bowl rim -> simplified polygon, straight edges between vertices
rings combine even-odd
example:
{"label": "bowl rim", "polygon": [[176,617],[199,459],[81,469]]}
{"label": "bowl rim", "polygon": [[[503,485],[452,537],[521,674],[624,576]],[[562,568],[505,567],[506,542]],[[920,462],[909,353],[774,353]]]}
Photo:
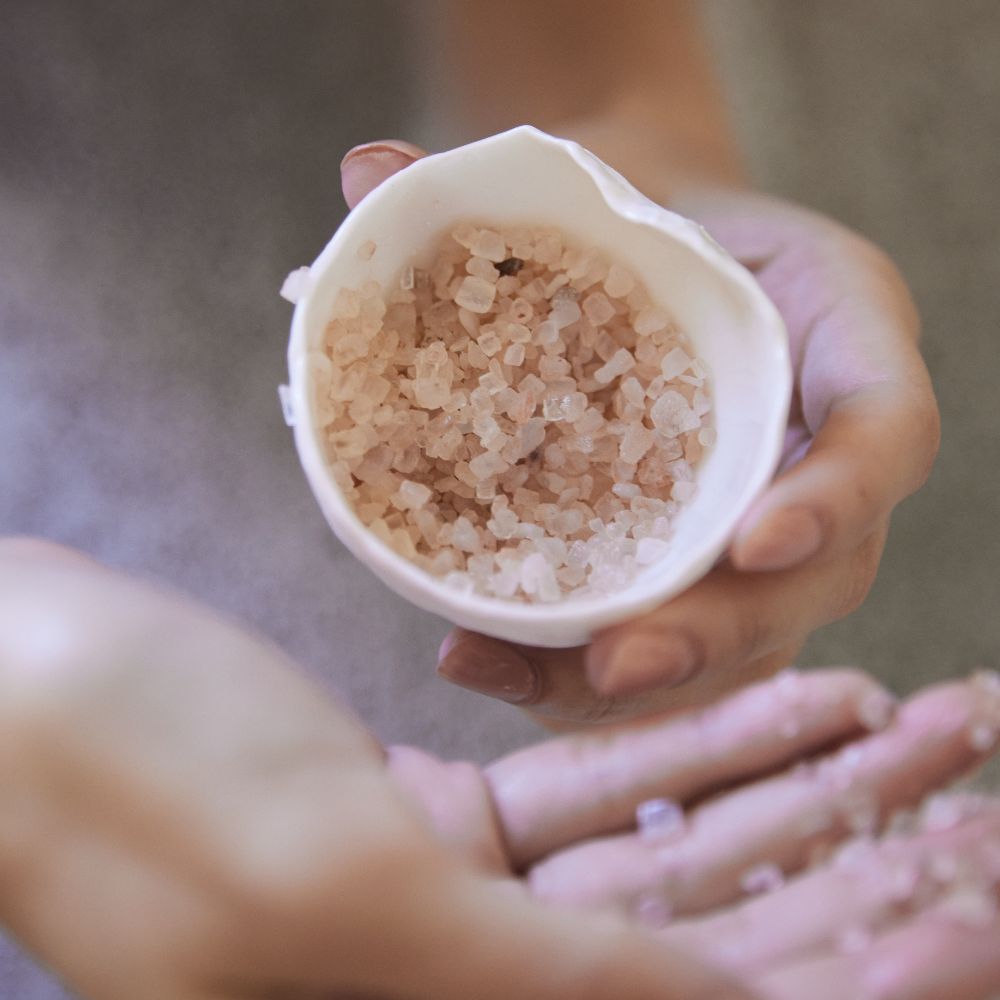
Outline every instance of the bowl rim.
{"label": "bowl rim", "polygon": [[[388,584],[420,607],[462,623],[471,619],[496,625],[496,634],[516,635],[521,624],[537,640],[536,626],[566,631],[585,622],[588,632],[647,610],[681,592],[706,573],[722,554],[740,519],[771,480],[780,459],[792,388],[788,339],[783,319],[750,272],[719,245],[701,225],[655,203],[636,190],[628,181],[574,141],[554,137],[529,125],[519,127],[421,159],[384,181],[347,216],[310,267],[303,294],[295,305],[288,348],[288,359],[294,439],[306,477],[331,528],[348,549]],[[550,603],[526,603],[463,590],[447,585],[383,543],[362,522],[337,485],[324,456],[310,398],[308,329],[312,321],[313,290],[336,270],[337,261],[365,234],[365,217],[374,204],[408,186],[419,187],[425,174],[470,148],[524,142],[558,151],[587,173],[610,212],[675,239],[725,279],[738,287],[754,305],[754,323],[765,337],[772,364],[782,369],[759,433],[758,456],[728,517],[722,518],[679,570],[663,579],[645,574],[616,594],[573,597]]]}

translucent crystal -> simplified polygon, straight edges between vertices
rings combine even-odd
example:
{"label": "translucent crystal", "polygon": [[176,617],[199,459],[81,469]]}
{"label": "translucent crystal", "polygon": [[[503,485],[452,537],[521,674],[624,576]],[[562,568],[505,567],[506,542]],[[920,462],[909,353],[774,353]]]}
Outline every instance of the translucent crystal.
{"label": "translucent crystal", "polygon": [[664,842],[677,839],[685,833],[686,821],[683,807],[674,800],[666,798],[654,798],[640,803],[636,808],[636,824],[640,837],[647,842]]}

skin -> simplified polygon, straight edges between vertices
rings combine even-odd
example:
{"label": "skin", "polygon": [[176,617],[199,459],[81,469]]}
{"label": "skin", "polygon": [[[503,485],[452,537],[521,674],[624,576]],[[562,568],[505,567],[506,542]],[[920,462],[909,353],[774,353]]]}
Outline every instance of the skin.
{"label": "skin", "polygon": [[[518,704],[553,728],[651,715],[700,704],[791,663],[812,630],[850,614],[864,599],[876,575],[893,507],[924,483],[939,445],[939,417],[929,377],[918,349],[919,322],[905,283],[887,256],[861,236],[813,212],[751,191],[695,5],[685,0],[640,0],[615,7],[613,18],[604,0],[512,0],[502,3],[446,2],[435,49],[447,57],[433,105],[454,132],[468,139],[528,121],[587,145],[654,199],[697,220],[758,278],[787,322],[795,367],[795,394],[781,473],[742,519],[724,562],[686,593],[641,618],[602,631],[584,648],[557,651],[506,643],[457,629],[441,647],[439,672],[453,682]],[[344,193],[351,207],[384,178],[424,154],[408,143],[384,141],[352,149],[342,167]]]}
{"label": "skin", "polygon": [[[914,803],[984,759],[967,738],[970,724],[1000,725],[1000,698],[978,683],[956,682],[925,691],[898,709],[873,680],[852,669],[781,678],[670,721],[549,740],[486,767],[442,762],[412,747],[383,748],[354,716],[306,678],[281,652],[185,598],[121,576],[69,551],[39,542],[7,541],[0,543],[0,911],[4,924],[81,995],[96,1000],[240,1000],[320,998],[625,998],[782,1000],[799,995],[982,998],[999,985],[994,918],[971,930],[956,923],[939,891],[921,892],[906,909],[888,906],[877,889],[845,894],[843,876],[823,867],[796,877],[812,856],[846,836],[842,822],[809,833],[804,823],[819,803],[837,810],[839,774],[850,752],[855,781],[893,809]],[[962,853],[985,889],[1000,877],[1000,807],[977,799],[948,830],[892,841],[884,862],[945,847]],[[683,836],[665,845],[636,834],[635,806],[659,795],[677,800],[688,811]],[[744,901],[740,873],[762,860],[779,862],[792,881],[769,897]],[[846,955],[834,946],[838,933],[877,917],[877,937],[868,952]],[[635,905],[650,893],[672,903],[677,918],[662,930],[639,924]],[[885,725],[872,732],[858,721],[873,701]],[[815,762],[804,774],[792,768],[805,757]]]}

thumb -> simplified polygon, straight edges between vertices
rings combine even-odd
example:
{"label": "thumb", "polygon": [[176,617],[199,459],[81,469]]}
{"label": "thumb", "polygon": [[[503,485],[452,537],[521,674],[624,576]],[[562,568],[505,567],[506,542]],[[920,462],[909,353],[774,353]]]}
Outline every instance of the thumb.
{"label": "thumb", "polygon": [[348,151],[341,163],[341,180],[343,193],[349,209],[353,209],[372,190],[389,177],[426,155],[425,151],[415,145],[399,140],[384,140],[359,145]]}
{"label": "thumb", "polygon": [[421,983],[425,995],[441,1000],[510,1000],[511,996],[524,1000],[614,1000],[754,1000],[753,994],[721,973],[665,946],[649,932],[613,914],[580,913],[539,904],[510,883],[490,882],[462,874],[438,891],[435,908],[424,914],[432,938],[425,946],[408,949],[408,955],[416,964],[403,981]]}

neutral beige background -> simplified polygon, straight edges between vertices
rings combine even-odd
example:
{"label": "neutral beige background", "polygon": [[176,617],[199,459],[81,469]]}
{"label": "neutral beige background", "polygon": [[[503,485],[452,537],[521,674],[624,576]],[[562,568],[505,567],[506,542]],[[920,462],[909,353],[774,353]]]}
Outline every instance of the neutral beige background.
{"label": "neutral beige background", "polygon": [[[313,258],[342,215],[336,167],[345,148],[366,138],[401,135],[421,141],[444,132],[422,100],[421,53],[434,5],[420,2],[294,0],[6,0],[0,48],[0,531],[36,532],[83,547],[109,561],[183,588],[267,632],[348,699],[388,741],[414,741],[441,753],[485,759],[536,735],[513,711],[443,685],[433,678],[434,653],[446,625],[405,605],[352,562],[327,530],[305,484],[277,405],[289,309],[275,294],[286,271]],[[933,479],[898,513],[879,581],[862,612],[814,637],[804,663],[862,662],[901,690],[999,658],[1000,440],[997,430],[997,318],[1000,313],[1000,8],[988,0],[713,0],[707,5],[743,137],[760,185],[828,211],[887,246],[909,277],[926,321],[926,348],[944,411],[944,446]],[[46,1000],[65,995],[9,947],[0,956],[0,997]]]}

